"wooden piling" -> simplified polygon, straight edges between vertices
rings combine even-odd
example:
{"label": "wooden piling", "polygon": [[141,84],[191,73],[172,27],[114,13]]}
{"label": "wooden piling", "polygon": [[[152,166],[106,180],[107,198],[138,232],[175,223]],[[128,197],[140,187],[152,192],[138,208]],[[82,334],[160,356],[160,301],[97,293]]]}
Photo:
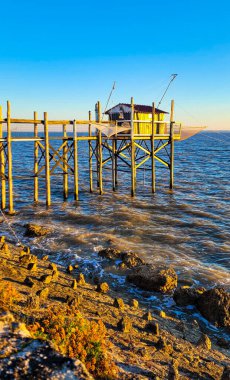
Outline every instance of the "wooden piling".
{"label": "wooden piling", "polygon": [[154,148],[155,128],[155,103],[152,103],[152,126],[151,143],[151,155],[152,173],[152,193],[155,193],[156,189],[155,183],[156,181],[155,168],[155,157],[154,153],[155,147]]}
{"label": "wooden piling", "polygon": [[[6,189],[5,170],[5,161],[4,144],[2,141],[0,144],[0,168],[1,186],[1,208],[3,211],[6,207]],[[3,136],[3,125],[1,121],[0,126],[0,137],[2,140]],[[4,119],[3,118],[2,110],[2,106],[0,106],[0,120]]]}
{"label": "wooden piling", "polygon": [[131,123],[131,195],[132,197],[135,196],[136,184],[136,171],[135,156],[135,152],[134,133],[134,121],[133,123],[134,117],[134,100],[132,96],[131,101],[131,119],[130,117]]}
{"label": "wooden piling", "polygon": [[171,103],[170,123],[170,189],[173,189],[174,183],[174,100],[172,100]]}
{"label": "wooden piling", "polygon": [[68,144],[67,135],[67,125],[65,124],[63,124],[63,163],[63,197],[65,201],[68,197],[68,164],[67,166],[68,158],[68,147],[67,142]]}
{"label": "wooden piling", "polygon": [[116,135],[113,136],[112,145],[112,187],[113,191],[116,191]]}
{"label": "wooden piling", "polygon": [[8,208],[9,214],[14,214],[14,210],[13,193],[13,183],[12,164],[12,145],[11,126],[11,114],[10,103],[11,102],[7,101],[7,141],[8,161]]}
{"label": "wooden piling", "polygon": [[[89,171],[90,189],[90,193],[94,192],[93,191],[93,155],[92,142],[89,138]],[[88,126],[88,132],[90,138],[92,135],[92,128],[90,122]],[[89,111],[89,121],[91,121],[91,111]]]}
{"label": "wooden piling", "polygon": [[[34,202],[38,202],[39,185],[38,182],[38,162],[39,150],[39,146],[37,141],[35,141],[34,144]],[[38,118],[37,112],[34,112],[34,137],[37,138],[38,138],[38,123],[36,123],[36,121]]]}
{"label": "wooden piling", "polygon": [[[102,170],[103,164],[102,145],[102,133],[99,129],[98,134],[98,173],[99,191],[100,195],[104,194],[103,193],[103,187]],[[99,100],[97,104],[98,116],[98,121],[100,124],[101,120],[101,105]]]}
{"label": "wooden piling", "polygon": [[77,133],[76,122],[74,119],[73,124],[73,148],[74,166],[74,198],[77,202],[79,199],[79,193],[78,174],[78,144]]}
{"label": "wooden piling", "polygon": [[50,162],[49,143],[49,133],[48,116],[47,112],[44,112],[44,127],[45,147],[45,172],[46,192],[46,205],[48,208],[51,204],[51,193],[50,174]]}

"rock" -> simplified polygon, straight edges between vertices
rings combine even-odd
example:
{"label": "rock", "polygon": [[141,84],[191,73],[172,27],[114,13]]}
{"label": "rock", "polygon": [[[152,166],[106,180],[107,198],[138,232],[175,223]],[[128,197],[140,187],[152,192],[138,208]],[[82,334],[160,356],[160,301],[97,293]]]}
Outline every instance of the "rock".
{"label": "rock", "polygon": [[30,254],[30,247],[26,246],[24,246],[23,249],[22,253],[23,252],[27,253],[25,254]]}
{"label": "rock", "polygon": [[40,299],[38,295],[29,295],[27,298],[26,304],[28,308],[33,309],[38,309],[40,306]]}
{"label": "rock", "polygon": [[138,309],[139,308],[139,304],[138,300],[134,299],[131,299],[129,304],[130,306],[131,307],[135,309]]}
{"label": "rock", "polygon": [[128,268],[132,268],[140,266],[145,264],[144,260],[143,260],[135,253],[130,251],[128,252],[122,252],[120,256],[124,265]]}
{"label": "rock", "polygon": [[82,285],[82,286],[86,284],[85,277],[84,279],[84,274],[80,273],[77,278],[77,281],[78,285]]}
{"label": "rock", "polygon": [[153,319],[152,316],[151,312],[149,311],[147,312],[143,315],[143,319],[148,320],[146,321],[151,321]]}
{"label": "rock", "polygon": [[176,304],[179,306],[195,305],[197,303],[196,302],[200,296],[205,290],[205,288],[194,288],[186,286],[181,286],[183,287],[176,288],[173,295],[173,298]]}
{"label": "rock", "polygon": [[146,330],[152,333],[157,336],[159,336],[159,325],[158,323],[153,321],[149,321],[146,325]]}
{"label": "rock", "polygon": [[106,248],[101,250],[98,253],[98,255],[104,258],[110,259],[113,260],[117,260],[119,257],[120,259],[121,251],[113,248]]}
{"label": "rock", "polygon": [[49,288],[45,287],[46,288],[41,289],[36,292],[36,294],[40,299],[45,300],[48,298],[49,292]]}
{"label": "rock", "polygon": [[51,229],[35,224],[30,223],[25,226],[26,228],[25,236],[32,237],[37,237],[44,236],[50,233],[51,233]]}
{"label": "rock", "polygon": [[222,380],[230,380],[230,367],[225,366],[221,379]]}
{"label": "rock", "polygon": [[122,318],[121,318],[117,325],[118,329],[123,332],[126,333],[130,332],[132,329],[132,324],[131,320],[127,317],[126,316]]}
{"label": "rock", "polygon": [[197,343],[197,347],[202,348],[206,350],[210,350],[212,345],[211,342],[211,341],[207,335],[202,333],[201,337],[200,338]]}
{"label": "rock", "polygon": [[75,297],[68,295],[66,298],[66,302],[69,306],[76,307],[80,307],[78,306],[82,303],[83,297],[80,295],[75,296]]}
{"label": "rock", "polygon": [[22,255],[20,255],[19,260],[20,264],[28,265],[30,263],[37,263],[37,258],[36,256],[31,254],[26,254],[26,253]]}
{"label": "rock", "polygon": [[113,306],[119,309],[124,309],[125,305],[123,299],[121,298],[115,298],[114,301]]}
{"label": "rock", "polygon": [[72,265],[68,265],[67,270],[66,268],[67,273],[71,274],[71,273],[74,269]]}
{"label": "rock", "polygon": [[0,376],[1,380],[8,379],[28,379],[45,380],[49,379],[76,380],[93,380],[93,378],[88,372],[83,364],[79,360],[71,359],[60,354],[55,351],[51,344],[43,340],[32,339],[25,325],[21,323],[15,323],[3,326],[0,330],[1,342],[4,345],[1,345]]}
{"label": "rock", "polygon": [[0,241],[1,245],[3,243],[5,243],[5,236],[0,236]]}
{"label": "rock", "polygon": [[36,271],[37,269],[37,264],[32,262],[28,264],[27,269],[32,272]]}
{"label": "rock", "polygon": [[71,288],[75,290],[77,289],[77,281],[74,279],[71,284]]}
{"label": "rock", "polygon": [[197,307],[201,314],[209,321],[217,326],[222,327],[226,327],[230,328],[230,294],[226,292],[223,288],[216,287],[206,291],[201,295],[197,301]]}
{"label": "rock", "polygon": [[159,311],[159,316],[162,318],[167,318],[167,317],[166,313],[162,310]]}
{"label": "rock", "polygon": [[13,314],[12,314],[8,311],[3,311],[2,313],[1,311],[0,317],[0,321],[4,323],[5,324],[10,324],[10,323],[15,321]]}
{"label": "rock", "polygon": [[8,244],[5,242],[2,244],[1,250],[6,254],[9,254],[10,252]]}
{"label": "rock", "polygon": [[31,278],[27,276],[24,281],[24,284],[32,288],[35,284]]}
{"label": "rock", "polygon": [[57,266],[56,264],[51,262],[50,264],[49,262],[48,269],[52,269],[50,270],[57,272],[58,271]]}
{"label": "rock", "polygon": [[169,380],[179,380],[179,377],[178,364],[177,360],[173,359],[171,364],[169,368],[168,379]]}
{"label": "rock", "polygon": [[47,261],[49,257],[48,255],[44,255],[46,256],[42,256],[41,260],[43,261]]}
{"label": "rock", "polygon": [[167,343],[166,339],[164,337],[160,337],[156,345],[157,349],[161,350],[169,354],[173,351],[173,349],[171,345]]}
{"label": "rock", "polygon": [[109,290],[109,285],[105,282],[98,284],[96,290],[101,293],[107,293]]}
{"label": "rock", "polygon": [[159,291],[163,293],[169,292],[173,290],[177,285],[177,276],[175,271],[171,268],[167,268],[157,269],[152,265],[147,264],[136,268],[127,277],[127,281],[133,283],[140,288],[145,290],[154,291]]}
{"label": "rock", "polygon": [[40,281],[45,284],[47,284],[51,283],[52,279],[53,279],[52,276],[53,275],[48,275],[44,274],[46,275],[42,275],[39,280]]}

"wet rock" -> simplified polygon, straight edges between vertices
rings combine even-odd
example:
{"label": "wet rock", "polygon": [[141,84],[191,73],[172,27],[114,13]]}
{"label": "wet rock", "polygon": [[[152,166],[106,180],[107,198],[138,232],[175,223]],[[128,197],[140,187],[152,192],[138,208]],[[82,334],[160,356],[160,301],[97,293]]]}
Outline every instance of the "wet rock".
{"label": "wet rock", "polygon": [[27,269],[32,272],[36,271],[37,269],[37,264],[32,262],[28,264]]}
{"label": "wet rock", "polygon": [[156,269],[155,266],[147,264],[136,268],[127,276],[127,280],[142,289],[152,291],[158,291],[164,293],[172,291],[177,285],[177,277],[176,273],[173,268],[168,268]]}
{"label": "wet rock", "polygon": [[41,289],[36,292],[36,294],[40,299],[45,300],[48,298],[49,292],[49,288],[45,287],[46,288]]}
{"label": "wet rock", "polygon": [[56,264],[51,262],[50,264],[49,262],[48,269],[52,269],[50,270],[57,272],[58,271],[57,266]]}
{"label": "wet rock", "polygon": [[131,320],[127,317],[126,316],[122,318],[121,318],[117,325],[118,329],[123,332],[126,333],[130,332],[132,329],[132,324]]}
{"label": "wet rock", "polygon": [[167,318],[167,317],[166,313],[162,310],[159,311],[159,316],[162,318]]}
{"label": "wet rock", "polygon": [[225,366],[221,379],[222,380],[230,380],[230,367]]}
{"label": "wet rock", "polygon": [[138,300],[134,299],[131,299],[129,304],[130,306],[131,307],[135,309],[138,309],[139,308],[139,304]]}
{"label": "wet rock", "polygon": [[168,379],[169,380],[179,380],[179,377],[178,364],[177,360],[173,359],[171,364],[169,368]]}
{"label": "wet rock", "polygon": [[26,228],[26,230],[25,235],[31,237],[38,237],[47,235],[47,234],[51,233],[51,229],[35,224],[30,223],[25,226]]}
{"label": "wet rock", "polygon": [[15,334],[22,336],[20,337],[30,338],[31,336],[31,335],[26,326],[24,323],[16,322],[12,322],[11,325],[11,331]]}
{"label": "wet rock", "polygon": [[32,288],[35,284],[31,278],[27,276],[24,281],[24,284],[27,286]]}
{"label": "wet rock", "polygon": [[78,285],[80,285],[84,286],[86,283],[85,278],[83,273],[81,273],[77,276],[77,280],[76,278]]}
{"label": "wet rock", "polygon": [[52,275],[48,275],[44,274],[46,275],[42,275],[39,280],[41,282],[45,284],[50,284],[53,278],[52,279]]}
{"label": "wet rock", "polygon": [[9,254],[10,252],[8,244],[5,242],[2,244],[1,250],[6,254]]}
{"label": "wet rock", "polygon": [[115,298],[113,304],[113,306],[119,309],[124,309],[125,305],[123,299],[121,298]]}
{"label": "wet rock", "polygon": [[157,336],[159,336],[159,324],[157,322],[153,321],[149,321],[146,325],[146,330],[152,333]]}
{"label": "wet rock", "polygon": [[152,316],[151,312],[150,311],[146,312],[143,316],[143,319],[149,321],[151,321],[153,319]]}
{"label": "wet rock", "polygon": [[35,295],[29,295],[27,298],[26,304],[28,308],[33,309],[38,309],[40,306],[40,300],[39,296]]}
{"label": "wet rock", "polygon": [[3,244],[5,241],[5,236],[0,236],[0,244]]}
{"label": "wet rock", "polygon": [[20,255],[19,260],[20,264],[24,265],[28,265],[30,263],[37,263],[37,258],[36,256],[31,254],[26,254],[26,253],[22,255]]}
{"label": "wet rock", "polygon": [[71,288],[74,290],[78,289],[77,288],[77,281],[74,279],[71,284]]}
{"label": "wet rock", "polygon": [[101,293],[108,293],[109,289],[109,285],[105,282],[98,284],[96,290]]}
{"label": "wet rock", "polygon": [[217,287],[206,291],[200,296],[197,302],[197,307],[201,314],[209,321],[217,326],[222,327],[228,327],[230,330],[230,294],[226,292],[223,288]]}
{"label": "wet rock", "polygon": [[106,248],[101,250],[98,253],[98,255],[104,258],[110,259],[113,260],[117,260],[119,257],[120,259],[121,251],[113,248]]}
{"label": "wet rock", "polygon": [[26,254],[30,254],[31,252],[30,251],[30,247],[26,246],[24,246],[22,252],[21,250],[20,255],[23,255],[23,253]]}
{"label": "wet rock", "polygon": [[173,349],[171,345],[170,344],[169,345],[167,341],[164,337],[160,337],[156,345],[156,348],[159,350],[161,350],[169,354],[173,351]]}
{"label": "wet rock", "polygon": [[183,287],[176,288],[173,295],[173,298],[176,304],[179,306],[195,305],[197,301],[201,294],[203,294],[205,290],[205,288],[194,288],[186,286],[181,286]]}
{"label": "wet rock", "polygon": [[58,270],[55,271],[54,269],[51,274],[53,280],[56,281],[58,279],[59,275],[59,274]]}

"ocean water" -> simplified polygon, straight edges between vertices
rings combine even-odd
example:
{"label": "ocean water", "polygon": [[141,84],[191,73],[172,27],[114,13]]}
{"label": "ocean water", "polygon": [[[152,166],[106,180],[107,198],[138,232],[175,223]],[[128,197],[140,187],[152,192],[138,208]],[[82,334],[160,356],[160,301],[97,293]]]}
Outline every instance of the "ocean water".
{"label": "ocean water", "polygon": [[[21,174],[30,175],[33,162],[33,143],[14,143],[13,148],[15,181],[14,186],[16,215],[10,218],[10,223],[24,244],[29,244],[39,251],[48,252],[53,260],[64,264],[79,261],[88,275],[98,274],[109,277],[114,286],[123,286],[126,291],[137,292],[136,288],[125,285],[125,277],[113,265],[106,267],[103,260],[97,256],[97,251],[105,247],[113,247],[123,250],[131,250],[137,253],[149,263],[172,265],[178,274],[180,284],[197,284],[207,287],[220,285],[229,290],[230,223],[230,132],[203,132],[185,141],[175,143],[175,186],[173,191],[169,191],[169,171],[157,163],[157,191],[153,196],[151,192],[148,166],[138,171],[137,182],[137,196],[130,198],[130,176],[123,166],[118,175],[118,190],[112,193],[111,171],[104,169],[104,196],[99,195],[94,181],[95,193],[89,194],[88,143],[79,143],[80,199],[76,204],[73,199],[73,178],[70,178],[70,192],[68,201],[62,202],[62,175],[53,176],[51,181],[52,191],[52,207],[46,211],[45,202],[44,180],[40,180],[40,201],[38,205],[33,205],[32,177],[28,180],[20,180],[16,177]],[[51,227],[54,233],[42,239],[29,239],[24,236],[24,225],[30,221]],[[1,223],[2,232],[12,238],[6,224]],[[166,304],[172,302],[166,299]]]}

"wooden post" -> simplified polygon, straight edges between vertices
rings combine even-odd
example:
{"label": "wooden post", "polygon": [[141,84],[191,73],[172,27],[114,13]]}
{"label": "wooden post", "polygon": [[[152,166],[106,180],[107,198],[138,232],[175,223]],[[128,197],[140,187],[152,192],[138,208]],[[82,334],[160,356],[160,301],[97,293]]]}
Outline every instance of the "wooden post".
{"label": "wooden post", "polygon": [[[6,207],[6,189],[5,170],[5,159],[4,148],[4,144],[2,141],[0,144],[0,168],[1,186],[1,208],[3,211]],[[0,137],[2,140],[3,136],[3,123],[0,123]],[[2,106],[0,106],[0,120],[4,119],[3,118],[2,111]]]}
{"label": "wooden post", "polygon": [[68,197],[68,168],[67,164],[68,158],[68,152],[67,141],[69,141],[65,138],[67,138],[67,125],[65,124],[63,124],[63,144],[64,142],[63,151],[63,189],[63,197],[65,201]]}
{"label": "wooden post", "polygon": [[113,136],[112,145],[112,185],[113,191],[116,191],[116,143],[117,135],[115,135]]}
{"label": "wooden post", "polygon": [[[38,202],[38,177],[37,172],[38,174],[38,160],[39,150],[39,146],[37,141],[35,141],[34,144],[34,202]],[[38,123],[36,123],[36,121],[38,117],[37,112],[34,112],[34,121],[35,119],[34,126],[34,137],[37,138],[38,138]]]}
{"label": "wooden post", "polygon": [[73,141],[74,159],[74,198],[77,202],[79,199],[79,192],[78,175],[78,147],[77,134],[76,123],[74,119],[73,124]]}
{"label": "wooden post", "polygon": [[117,149],[117,134],[116,137],[114,141],[114,149],[116,154],[115,157],[115,187],[117,187],[118,183],[118,164]]}
{"label": "wooden post", "polygon": [[152,126],[151,143],[151,147],[152,157],[151,155],[152,161],[151,159],[152,167],[152,193],[155,193],[156,190],[155,185],[156,180],[155,169],[155,161],[154,150],[155,150],[154,146],[155,128],[155,103],[152,103]]}
{"label": "wooden post", "polygon": [[134,117],[134,101],[132,96],[131,101],[131,119],[130,117],[131,123],[131,194],[132,198],[135,194],[136,182],[136,172],[135,157],[135,153],[134,134],[134,121],[133,123]]}
{"label": "wooden post", "polygon": [[45,171],[46,191],[46,205],[48,208],[51,204],[51,193],[50,174],[50,163],[49,144],[49,137],[48,120],[48,116],[47,112],[44,112],[44,123],[45,151]]}
{"label": "wooden post", "polygon": [[[98,172],[99,190],[100,195],[104,194],[103,193],[103,187],[102,170],[103,165],[102,160],[103,160],[102,151],[102,133],[99,129],[98,134],[98,155],[99,160],[98,165],[99,163]],[[97,104],[98,116],[98,121],[100,124],[101,118],[101,105],[99,100]]]}
{"label": "wooden post", "polygon": [[9,207],[8,205],[9,213],[10,214],[14,214],[13,192],[13,184],[12,165],[12,149],[11,130],[11,116],[10,103],[11,102],[7,101],[7,141],[8,161],[8,201]]}
{"label": "wooden post", "polygon": [[[93,141],[89,140],[89,170],[90,188],[90,193],[94,192],[93,191],[93,155],[92,142]],[[88,129],[89,137],[93,136],[92,135],[91,124],[89,124]],[[89,111],[89,121],[91,121],[91,111]]]}
{"label": "wooden post", "polygon": [[174,100],[172,100],[171,103],[170,123],[170,189],[173,189],[174,183]]}

